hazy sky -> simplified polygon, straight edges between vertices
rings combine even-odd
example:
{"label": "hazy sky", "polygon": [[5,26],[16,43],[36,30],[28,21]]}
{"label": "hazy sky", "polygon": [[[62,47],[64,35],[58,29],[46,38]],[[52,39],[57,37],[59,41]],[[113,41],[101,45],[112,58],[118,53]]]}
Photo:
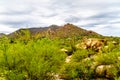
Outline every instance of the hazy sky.
{"label": "hazy sky", "polygon": [[92,30],[99,33],[103,35],[116,36],[120,36],[120,0],[0,0],[0,33],[9,33],[14,31],[20,28],[29,27],[41,27],[48,26],[54,24],[58,25],[62,25],[66,23],[72,23],[81,27],[88,30]]}

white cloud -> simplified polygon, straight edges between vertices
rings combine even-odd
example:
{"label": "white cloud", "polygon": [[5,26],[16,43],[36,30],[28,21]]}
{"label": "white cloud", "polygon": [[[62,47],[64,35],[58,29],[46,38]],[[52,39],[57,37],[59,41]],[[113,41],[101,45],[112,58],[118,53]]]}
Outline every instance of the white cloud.
{"label": "white cloud", "polygon": [[120,36],[119,31],[120,33],[120,26],[119,28],[120,24],[120,23],[116,24],[100,24],[90,28],[88,28],[88,30],[92,30],[98,32],[100,34],[107,36]]}
{"label": "white cloud", "polygon": [[11,26],[4,25],[0,25],[0,32],[5,33],[9,33],[14,31],[18,29],[19,28],[11,28]]}
{"label": "white cloud", "polygon": [[117,18],[110,20],[109,23],[120,23],[120,19],[118,18]]}
{"label": "white cloud", "polygon": [[115,28],[120,30],[120,23],[114,23],[116,24],[111,24],[112,28]]}

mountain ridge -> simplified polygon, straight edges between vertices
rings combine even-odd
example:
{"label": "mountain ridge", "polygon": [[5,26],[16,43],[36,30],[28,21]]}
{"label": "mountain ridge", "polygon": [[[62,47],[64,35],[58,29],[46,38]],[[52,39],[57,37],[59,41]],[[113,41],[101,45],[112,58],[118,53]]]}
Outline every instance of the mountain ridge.
{"label": "mountain ridge", "polygon": [[54,38],[54,37],[65,38],[76,36],[103,36],[101,34],[95,33],[97,32],[87,30],[72,24],[68,23],[62,26],[55,25],[51,25],[47,27],[32,28],[26,28],[22,29],[22,28],[12,33],[8,34],[9,37],[15,37],[15,33],[18,33],[22,30],[27,30],[28,29],[29,30],[31,35],[32,35],[40,34],[42,38],[43,37],[44,37],[48,36]]}

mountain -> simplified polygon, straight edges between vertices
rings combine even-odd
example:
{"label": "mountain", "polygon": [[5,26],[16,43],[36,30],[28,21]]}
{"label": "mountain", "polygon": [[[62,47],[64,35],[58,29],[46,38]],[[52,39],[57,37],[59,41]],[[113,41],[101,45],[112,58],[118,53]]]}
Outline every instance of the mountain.
{"label": "mountain", "polygon": [[95,32],[86,30],[79,27],[75,25],[71,24],[67,23],[69,24],[66,24],[58,29],[57,29],[56,33],[57,31],[58,36],[63,37],[67,37],[80,36],[103,36]]}
{"label": "mountain", "polygon": [[34,36],[39,34],[41,38],[42,37],[46,37],[55,38],[55,37],[62,38],[67,38],[77,36],[103,36],[95,32],[86,30],[79,27],[75,25],[68,23],[66,24],[62,26],[52,25],[48,27],[43,27],[35,28],[21,29],[18,30],[8,35],[10,37],[15,37],[16,35],[16,33],[20,33],[20,32],[25,30],[29,30],[31,35]]}
{"label": "mountain", "polygon": [[46,27],[34,28],[29,28],[30,32],[33,34],[34,34],[46,31],[50,28],[52,30],[54,30],[60,27],[56,25],[52,25],[48,27]]}
{"label": "mountain", "polygon": [[4,33],[0,33],[0,37],[5,36],[5,34]]}
{"label": "mountain", "polygon": [[31,35],[33,35],[33,36],[37,34],[43,34],[41,35],[45,36],[45,34],[49,29],[54,30],[60,27],[56,25],[52,25],[48,27],[44,27],[34,28],[22,28],[12,33],[8,34],[8,37],[12,38],[17,36],[16,35],[24,31],[29,30]]}

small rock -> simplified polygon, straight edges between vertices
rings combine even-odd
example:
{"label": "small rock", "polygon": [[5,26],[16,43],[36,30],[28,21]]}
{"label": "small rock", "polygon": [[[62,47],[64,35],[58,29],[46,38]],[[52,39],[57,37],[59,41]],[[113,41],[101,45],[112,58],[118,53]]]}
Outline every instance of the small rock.
{"label": "small rock", "polygon": [[72,55],[71,55],[67,57],[66,56],[66,61],[64,62],[69,63],[70,62]]}

